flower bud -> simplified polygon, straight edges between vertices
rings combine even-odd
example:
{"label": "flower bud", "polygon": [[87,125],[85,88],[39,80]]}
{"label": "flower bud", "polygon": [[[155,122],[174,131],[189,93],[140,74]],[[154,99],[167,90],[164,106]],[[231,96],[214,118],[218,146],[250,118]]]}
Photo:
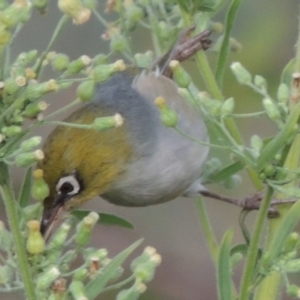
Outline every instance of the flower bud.
{"label": "flower bud", "polygon": [[73,83],[69,81],[65,81],[63,82],[59,82],[58,85],[58,90],[66,89],[70,87]]}
{"label": "flower bud", "polygon": [[67,55],[63,54],[57,54],[51,61],[52,68],[55,70],[59,71],[63,71],[67,69],[69,64],[69,57]]}
{"label": "flower bud", "polygon": [[276,106],[271,99],[267,98],[266,98],[264,99],[263,100],[263,105],[267,114],[270,119],[274,121],[279,120],[280,120],[281,117],[280,112]]}
{"label": "flower bud", "polygon": [[21,133],[22,132],[22,128],[19,126],[12,125],[12,126],[3,127],[2,130],[1,130],[4,135],[8,137],[12,137],[17,135]]}
{"label": "flower bud", "polygon": [[267,83],[265,78],[259,75],[255,75],[254,80],[254,84],[260,89],[264,91],[268,90],[267,89]]}
{"label": "flower bud", "polygon": [[278,100],[280,103],[284,103],[284,104],[288,102],[290,97],[290,92],[289,88],[285,83],[281,83],[278,88],[277,95]]}
{"label": "flower bud", "polygon": [[228,115],[232,114],[235,105],[234,100],[233,98],[230,98],[226,100],[225,101],[222,105],[221,108],[221,114],[223,117]]}
{"label": "flower bud", "polygon": [[178,121],[178,117],[177,113],[168,107],[163,97],[160,96],[155,99],[155,105],[159,108],[160,112],[160,115],[162,123],[167,127],[174,127],[177,125]]}
{"label": "flower bud", "polygon": [[286,291],[289,296],[294,297],[300,298],[300,289],[297,285],[293,284],[287,286],[287,291]]}
{"label": "flower bud", "polygon": [[36,162],[43,159],[44,158],[44,154],[42,150],[35,150],[37,151],[24,153],[18,154],[15,158],[15,164],[19,167],[27,167]]}
{"label": "flower bud", "polygon": [[134,4],[132,4],[125,7],[125,17],[127,24],[128,22],[127,26],[129,29],[133,28],[143,17],[144,16],[144,12],[143,9],[138,6]]}
{"label": "flower bud", "polygon": [[90,212],[88,216],[87,216],[77,225],[75,239],[76,243],[80,246],[85,246],[89,241],[91,236],[91,232],[94,226],[97,222],[99,218],[99,216],[98,214],[94,212]]}
{"label": "flower bud", "polygon": [[57,91],[59,87],[54,79],[50,79],[49,81],[41,83],[32,83],[27,86],[25,90],[25,95],[27,99],[32,101],[36,100],[40,98],[47,93],[54,91]]}
{"label": "flower bud", "polygon": [[148,51],[145,53],[139,53],[135,54],[134,58],[137,66],[141,68],[150,68],[154,59],[154,53],[152,51]]}
{"label": "flower bud", "polygon": [[292,232],[286,239],[283,245],[283,252],[286,253],[292,251],[297,250],[300,244],[300,237],[298,233],[296,232]]}
{"label": "flower bud", "polygon": [[153,279],[154,273],[156,268],[161,262],[161,257],[156,251],[153,247],[146,247],[142,255],[131,262],[131,269],[135,276],[140,280],[144,282],[147,282]]}
{"label": "flower bud", "polygon": [[60,276],[60,272],[58,268],[56,267],[51,267],[38,276],[36,282],[36,289],[39,290],[43,291],[49,288],[54,281],[55,280]]}
{"label": "flower bud", "polygon": [[20,148],[23,152],[31,151],[35,148],[41,143],[42,139],[40,136],[35,136],[26,140],[21,143]]}
{"label": "flower bud", "polygon": [[29,80],[34,79],[36,78],[36,74],[31,68],[27,68],[25,69],[26,79]]}
{"label": "flower bud", "polygon": [[71,17],[72,17],[74,23],[77,24],[82,24],[88,21],[90,17],[91,13],[90,9],[84,7],[81,0],[59,0],[58,2],[58,6],[60,10]]}
{"label": "flower bud", "polygon": [[74,281],[81,281],[81,282],[85,280],[87,278],[88,274],[88,270],[85,268],[81,268],[77,269],[74,273],[72,278],[73,280]]}
{"label": "flower bud", "polygon": [[48,249],[57,248],[63,246],[67,238],[69,233],[72,228],[70,224],[66,222],[64,222],[56,231],[52,237],[52,238],[49,244],[48,245]]}
{"label": "flower bud", "polygon": [[71,62],[68,66],[67,68],[67,72],[70,74],[77,74],[81,71],[87,66],[90,64],[91,60],[88,56],[84,55],[82,56],[76,60]]}
{"label": "flower bud", "polygon": [[172,71],[173,71],[173,75],[174,79],[179,86],[179,87],[188,88],[188,87],[192,81],[191,77],[190,76],[182,67],[178,61],[174,60],[172,61],[171,61],[169,65]]}
{"label": "flower bud", "polygon": [[230,67],[232,71],[236,77],[237,81],[241,84],[243,84],[247,85],[251,83],[252,79],[252,77],[249,71],[244,68],[239,62],[233,62]]}
{"label": "flower bud", "polygon": [[93,59],[93,65],[97,66],[98,65],[108,64],[107,63],[107,55],[101,53],[101,54],[96,55]]}
{"label": "flower bud", "polygon": [[110,43],[110,48],[112,51],[121,52],[126,51],[124,50],[128,49],[128,42],[126,38],[120,34],[119,33],[115,33],[111,38]]}
{"label": "flower bud", "polygon": [[267,164],[265,168],[263,170],[264,174],[268,177],[272,177],[275,174],[276,170],[274,166],[275,165],[269,164]]}
{"label": "flower bud", "polygon": [[19,54],[15,62],[15,65],[19,65],[18,66],[23,68],[27,65],[35,60],[37,56],[38,52],[37,50],[32,50],[28,52],[23,52]]}
{"label": "flower bud", "polygon": [[93,70],[93,76],[94,80],[98,83],[100,83],[107,80],[113,73],[120,71],[124,71],[126,67],[126,66],[123,60],[117,60],[115,63],[106,65],[100,65],[96,66]]}
{"label": "flower bud", "polygon": [[96,9],[96,8],[98,4],[97,0],[83,0],[84,7],[88,8],[88,9],[92,10]]}
{"label": "flower bud", "polygon": [[146,287],[145,284],[141,283],[135,283],[131,288],[123,290],[118,294],[116,300],[137,300],[140,296],[140,294],[146,291]]}
{"label": "flower bud", "polygon": [[215,33],[220,34],[222,33],[224,29],[224,25],[222,23],[218,22],[211,22],[209,28]]}
{"label": "flower bud", "polygon": [[158,37],[162,40],[168,40],[171,38],[169,37],[173,35],[172,29],[173,30],[165,21],[162,21],[158,22],[158,26],[156,33],[157,31]]}
{"label": "flower bud", "polygon": [[40,253],[44,251],[45,247],[45,242],[41,234],[40,229],[40,222],[36,220],[30,220],[32,221],[28,221],[27,225],[29,230],[28,239],[27,238],[26,248],[29,253],[35,255]]}
{"label": "flower bud", "polygon": [[0,22],[8,28],[12,28],[16,26],[19,23],[26,21],[26,17],[28,14],[28,8],[29,4],[25,1],[20,2],[16,1],[13,2],[13,3],[3,10],[1,11],[0,16]]}
{"label": "flower bud", "polygon": [[5,78],[4,85],[4,90],[6,93],[6,94],[10,95],[14,95],[20,88],[17,84],[14,78],[10,77],[9,76],[6,80]]}
{"label": "flower bud", "polygon": [[253,135],[251,138],[251,142],[250,142],[252,150],[252,152],[255,158],[258,158],[263,147],[263,140],[257,135]]}
{"label": "flower bud", "polygon": [[115,114],[114,116],[110,117],[104,117],[96,118],[92,124],[91,123],[91,127],[95,130],[100,131],[108,129],[114,127],[120,127],[123,123],[124,121],[121,115],[119,114]]}
{"label": "flower bud", "polygon": [[15,79],[16,84],[20,87],[22,87],[26,85],[27,81],[26,76],[17,76]]}
{"label": "flower bud", "polygon": [[77,91],[76,92],[78,97],[81,101],[86,102],[92,100],[93,97],[95,93],[95,82],[93,79],[89,78],[88,79],[80,83],[81,84],[77,87]]}
{"label": "flower bud", "polygon": [[75,300],[88,300],[87,296],[85,295],[84,286],[82,282],[80,281],[72,281],[69,287],[69,290],[72,295],[74,299]]}
{"label": "flower bud", "polygon": [[50,193],[49,187],[48,186],[43,177],[43,170],[39,169],[38,169],[33,172],[33,176],[34,178],[32,186],[31,193],[33,197],[34,198],[39,201],[44,201],[46,197],[48,197]]}
{"label": "flower bud", "polygon": [[47,10],[48,1],[46,0],[32,0],[32,3],[35,8],[41,13],[44,14]]}
{"label": "flower bud", "polygon": [[296,273],[300,271],[300,259],[291,259],[293,260],[285,261],[282,266],[282,268],[286,271],[284,272],[291,273]]}
{"label": "flower bud", "polygon": [[47,109],[48,105],[45,101],[41,101],[39,102],[31,103],[27,105],[22,115],[25,117],[30,118],[35,118],[42,112]]}

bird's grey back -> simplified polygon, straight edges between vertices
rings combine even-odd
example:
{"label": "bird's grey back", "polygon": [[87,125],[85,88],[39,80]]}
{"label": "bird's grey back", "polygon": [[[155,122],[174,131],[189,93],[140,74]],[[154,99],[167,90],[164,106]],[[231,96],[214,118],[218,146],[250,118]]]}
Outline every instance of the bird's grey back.
{"label": "bird's grey back", "polygon": [[154,101],[159,95],[165,98],[168,106],[177,112],[179,118],[178,127],[187,134],[202,141],[207,141],[207,134],[205,125],[198,112],[188,104],[178,92],[177,87],[173,81],[166,77],[155,73],[138,75],[134,78],[125,73],[115,74],[108,82],[101,85],[98,89],[95,104],[107,107],[123,116],[131,134],[132,141],[137,154],[136,158],[131,162],[126,171],[107,193],[102,196],[108,200],[116,204],[131,206],[145,206],[170,200],[175,198],[179,195],[184,194],[195,181],[199,180],[202,167],[208,155],[208,147],[200,145],[182,136],[172,128],[165,127],[160,120],[159,109],[155,106]]}

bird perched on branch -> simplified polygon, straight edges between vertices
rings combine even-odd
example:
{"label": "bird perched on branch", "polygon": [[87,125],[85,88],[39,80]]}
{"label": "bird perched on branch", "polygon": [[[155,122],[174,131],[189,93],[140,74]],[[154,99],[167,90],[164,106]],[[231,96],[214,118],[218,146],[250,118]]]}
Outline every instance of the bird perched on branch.
{"label": "bird perched on branch", "polygon": [[37,167],[43,170],[45,181],[49,184],[50,194],[44,201],[44,208],[41,231],[45,234],[59,214],[82,204],[98,195],[112,203],[124,206],[146,206],[164,202],[198,191],[201,187],[201,173],[209,151],[208,147],[192,141],[171,128],[164,126],[160,118],[160,112],[157,105],[165,105],[177,114],[178,120],[178,126],[182,131],[200,141],[207,142],[208,138],[206,127],[198,111],[189,104],[178,92],[178,87],[172,79],[172,72],[168,65],[171,60],[183,61],[191,56],[200,49],[207,49],[210,43],[209,36],[210,32],[206,31],[192,38],[188,38],[192,28],[184,32],[178,41],[167,54],[158,60],[150,72],[142,71],[137,76],[127,71],[114,74],[108,81],[99,85],[92,101],[86,104],[67,118],[66,122],[81,124],[91,124],[95,118],[109,116],[117,114],[121,115],[124,121],[122,126],[103,131],[90,130],[64,126],[58,126],[49,136],[44,146],[45,157]]}

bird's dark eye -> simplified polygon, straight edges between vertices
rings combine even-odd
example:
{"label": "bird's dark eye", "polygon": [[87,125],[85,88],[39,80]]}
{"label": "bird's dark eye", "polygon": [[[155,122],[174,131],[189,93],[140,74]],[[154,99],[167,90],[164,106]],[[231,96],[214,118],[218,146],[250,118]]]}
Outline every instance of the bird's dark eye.
{"label": "bird's dark eye", "polygon": [[56,186],[56,190],[58,194],[72,195],[76,195],[80,190],[80,184],[75,175],[76,174],[72,174],[70,175],[65,176],[61,178],[60,178]]}
{"label": "bird's dark eye", "polygon": [[63,194],[68,194],[72,192],[73,192],[74,188],[74,186],[69,182],[64,182],[60,188],[60,192]]}

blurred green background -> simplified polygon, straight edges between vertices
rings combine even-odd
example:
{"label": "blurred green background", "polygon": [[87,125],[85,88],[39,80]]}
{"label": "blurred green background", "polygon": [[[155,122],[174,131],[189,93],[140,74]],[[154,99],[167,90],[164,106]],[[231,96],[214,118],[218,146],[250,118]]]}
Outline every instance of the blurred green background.
{"label": "blurred green background", "polygon": [[[88,204],[88,208],[98,211],[114,213],[123,217],[134,224],[135,230],[124,229],[116,227],[98,226],[92,241],[93,246],[108,248],[111,257],[141,237],[145,239],[144,246],[151,245],[162,255],[162,265],[157,269],[156,276],[140,299],[145,300],[205,300],[217,299],[215,270],[207,250],[199,224],[195,203],[188,199],[180,199],[156,206],[141,208],[126,208],[114,206],[98,198]],[[294,55],[296,39],[298,33],[299,1],[295,0],[245,0],[240,9],[232,35],[243,45],[242,52],[230,54],[230,61],[239,61],[253,74],[259,74],[267,78],[271,95],[275,95],[281,72],[284,66]],[[68,24],[52,50],[66,53],[73,59],[83,54],[92,56],[101,52],[107,52],[109,46],[100,37],[104,29],[94,17],[87,23],[80,26]],[[47,15],[35,13],[31,21],[23,29],[12,50],[13,58],[21,52],[35,49],[44,50],[61,15],[56,6],[56,1],[52,1]],[[209,200],[205,200],[214,229],[219,240],[227,228],[235,228],[235,243],[243,241],[238,225],[239,208]],[[238,84],[227,69],[224,90],[225,97],[235,97],[237,112],[253,112],[261,109],[261,97],[247,88]],[[238,120],[238,124],[247,143],[254,133],[264,137],[268,136],[275,129],[267,119],[254,119]],[[229,191],[215,186],[208,187],[215,192],[223,193],[236,198],[242,198],[254,192],[248,178],[242,174],[243,180],[239,187]],[[75,98],[75,88],[47,98],[51,104],[50,109],[55,110]],[[134,34],[138,50],[143,45],[150,45],[150,36]],[[1,294],[0,299],[23,299],[19,294]],[[97,299],[115,299],[115,294],[106,293]],[[44,128],[35,133],[46,136],[52,128]],[[246,222],[250,228],[256,215],[252,212]],[[15,171],[17,189],[20,183],[20,170]],[[216,15],[214,21],[223,22],[224,14]],[[241,270],[237,270],[235,277],[238,284],[241,274]],[[208,53],[209,59],[214,60],[215,53]],[[192,72],[193,62],[185,65]],[[214,151],[211,155],[223,155]],[[1,219],[5,219],[2,207]],[[283,295],[281,299],[290,299]],[[141,246],[136,254],[142,251]],[[294,282],[299,281],[299,276]],[[98,2],[104,4],[104,0]]]}

